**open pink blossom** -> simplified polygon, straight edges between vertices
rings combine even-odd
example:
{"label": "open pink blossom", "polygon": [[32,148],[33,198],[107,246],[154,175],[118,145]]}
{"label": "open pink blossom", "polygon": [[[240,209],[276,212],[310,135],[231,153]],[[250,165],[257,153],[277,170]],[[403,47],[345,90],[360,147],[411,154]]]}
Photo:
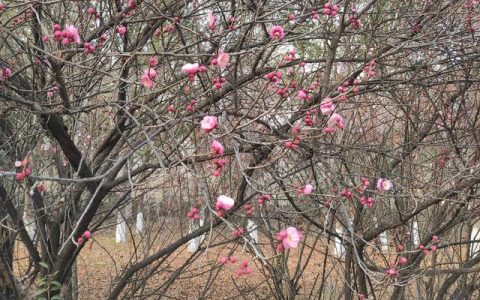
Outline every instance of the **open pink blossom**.
{"label": "open pink blossom", "polygon": [[341,129],[342,129],[344,128],[344,124],[343,117],[337,113],[333,113],[330,117],[328,121],[328,127],[332,128],[333,127],[335,126]]}
{"label": "open pink blossom", "polygon": [[218,210],[222,210],[227,211],[231,209],[234,205],[234,199],[224,195],[221,195],[217,197],[216,205],[216,209]]}
{"label": "open pink blossom", "polygon": [[286,229],[280,231],[277,236],[277,240],[280,242],[283,247],[280,248],[284,249],[288,249],[297,248],[301,239],[302,239],[302,233],[299,231],[294,227],[291,226]]}
{"label": "open pink blossom", "polygon": [[392,182],[388,179],[384,178],[380,178],[377,180],[377,184],[376,186],[379,191],[387,191],[391,189],[393,185],[392,186]]}
{"label": "open pink blossom", "polygon": [[300,192],[306,195],[307,195],[311,194],[313,190],[313,186],[310,184],[306,184],[305,186],[300,189]]}
{"label": "open pink blossom", "polygon": [[149,70],[145,70],[143,76],[142,74],[141,81],[142,85],[149,89],[152,89],[154,85],[154,83],[149,73],[150,73]]}
{"label": "open pink blossom", "polygon": [[217,65],[222,69],[225,69],[227,66],[229,62],[230,58],[229,54],[224,52],[220,52],[217,57],[216,60]]}
{"label": "open pink blossom", "polygon": [[216,117],[214,116],[205,116],[202,120],[200,124],[202,129],[207,133],[211,132],[212,130],[218,126],[218,122]]}
{"label": "open pink blossom", "polygon": [[270,32],[270,36],[272,39],[276,39],[281,40],[283,39],[285,35],[284,30],[281,26],[277,25],[275,25],[271,27]]}
{"label": "open pink blossom", "polygon": [[329,97],[327,97],[321,102],[320,107],[321,112],[323,115],[327,115],[331,113],[335,110],[335,106],[331,98]]}
{"label": "open pink blossom", "polygon": [[78,44],[82,43],[81,42],[78,32],[77,28],[75,26],[71,25],[66,25],[65,27],[65,31],[66,31],[68,35],[67,37],[71,40]]}
{"label": "open pink blossom", "polygon": [[215,153],[216,156],[222,156],[224,153],[224,149],[223,145],[216,140],[213,140],[212,144],[211,142],[211,147]]}
{"label": "open pink blossom", "polygon": [[199,70],[200,67],[198,63],[192,63],[194,64],[187,63],[182,67],[182,71],[190,75],[192,75],[196,74]]}

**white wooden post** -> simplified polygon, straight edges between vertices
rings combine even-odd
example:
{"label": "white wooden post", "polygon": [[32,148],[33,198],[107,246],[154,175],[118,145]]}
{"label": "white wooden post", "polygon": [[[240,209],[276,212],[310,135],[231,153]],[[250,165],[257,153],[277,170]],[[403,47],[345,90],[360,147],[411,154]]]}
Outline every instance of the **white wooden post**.
{"label": "white wooden post", "polygon": [[[334,238],[335,248],[335,254],[340,257],[344,255],[345,251],[345,248],[342,242],[342,240],[336,237]],[[343,236],[343,229],[341,228],[337,228],[336,231],[340,236]]]}
{"label": "white wooden post", "polygon": [[[477,223],[473,225],[472,230],[470,235],[470,239],[472,240],[476,240],[480,239],[480,224],[478,223]],[[473,257],[477,255],[480,250],[480,243],[476,242],[470,245],[470,256]]]}
{"label": "white wooden post", "polygon": [[249,219],[247,225],[247,230],[249,233],[250,238],[252,239],[255,244],[258,244],[258,239],[259,241],[258,234],[258,230],[256,225],[253,221]]}
{"label": "white wooden post", "polygon": [[143,212],[141,211],[139,211],[136,216],[136,231],[137,233],[141,233],[143,230],[144,219]]}
{"label": "white wooden post", "polygon": [[[188,242],[188,252],[193,253],[197,251],[200,245],[204,238],[204,234],[202,235],[192,239]],[[204,225],[204,221],[201,217],[199,220],[199,225],[196,225],[193,220],[190,226],[189,233],[191,233],[195,230]]]}
{"label": "white wooden post", "polygon": [[418,223],[415,221],[413,222],[412,237],[414,245],[418,245],[420,242],[419,231],[418,227]]}
{"label": "white wooden post", "polygon": [[118,212],[117,215],[116,235],[116,243],[119,243],[126,242],[126,222],[121,212]]}
{"label": "white wooden post", "polygon": [[24,213],[23,220],[27,232],[32,242],[35,242],[36,230],[36,223],[34,219],[28,217],[27,213]]}

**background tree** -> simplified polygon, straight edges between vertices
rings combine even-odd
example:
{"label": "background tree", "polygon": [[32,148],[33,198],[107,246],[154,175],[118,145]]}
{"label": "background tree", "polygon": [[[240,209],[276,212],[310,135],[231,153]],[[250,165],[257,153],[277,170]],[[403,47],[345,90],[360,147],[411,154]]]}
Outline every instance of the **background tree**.
{"label": "background tree", "polygon": [[[305,298],[443,298],[452,295],[478,296],[477,202],[480,179],[478,14],[480,1],[292,1],[128,1],[13,1],[0,3],[0,159],[3,166],[0,181],[0,238],[1,256],[0,292],[4,298],[38,297],[75,299],[84,287],[76,271],[85,264],[80,258],[94,243],[106,249],[106,237],[118,219],[132,247],[128,258],[120,259],[110,252],[114,265],[108,286],[90,286],[105,298],[211,297],[246,295],[250,297]],[[133,216],[141,210],[145,215],[145,229],[137,233]],[[180,293],[175,287],[196,278],[196,287]],[[20,259],[20,253],[26,253],[29,262]]]}

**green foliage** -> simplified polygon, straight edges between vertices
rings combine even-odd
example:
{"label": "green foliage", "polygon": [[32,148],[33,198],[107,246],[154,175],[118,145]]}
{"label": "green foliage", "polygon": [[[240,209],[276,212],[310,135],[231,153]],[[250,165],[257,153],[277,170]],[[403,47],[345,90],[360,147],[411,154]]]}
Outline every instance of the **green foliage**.
{"label": "green foliage", "polygon": [[[40,277],[38,285],[38,289],[33,295],[35,299],[40,300],[48,300],[46,299],[55,300],[59,300],[62,298],[58,295],[62,289],[62,285],[60,282],[53,280],[56,273],[53,274],[48,274],[44,277]],[[49,267],[47,263],[43,262],[39,262],[40,266],[44,268],[48,271]]]}

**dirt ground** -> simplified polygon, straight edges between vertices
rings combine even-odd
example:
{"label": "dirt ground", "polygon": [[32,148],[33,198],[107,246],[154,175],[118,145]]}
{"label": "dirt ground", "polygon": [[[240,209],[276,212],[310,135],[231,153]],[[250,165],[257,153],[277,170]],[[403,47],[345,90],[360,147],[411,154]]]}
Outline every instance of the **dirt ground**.
{"label": "dirt ground", "polygon": [[[197,299],[201,296],[207,299],[274,299],[273,283],[266,280],[271,277],[264,274],[268,270],[263,266],[262,260],[252,254],[248,247],[244,247],[243,243],[230,243],[217,247],[209,248],[199,254],[189,268],[185,270],[164,290],[165,284],[173,273],[185,263],[191,256],[186,247],[182,247],[161,263],[160,267],[152,274],[138,274],[149,278],[147,286],[142,295],[142,299]],[[82,250],[77,261],[79,299],[105,299],[116,282],[116,277],[128,263],[141,260],[144,254],[142,248],[134,244],[131,239],[124,243],[115,243],[115,234],[111,229],[95,235],[93,240],[88,241]],[[302,261],[309,261],[300,282],[300,295],[298,299],[307,299],[313,287],[318,286],[322,276],[324,259],[323,251],[326,249],[317,242],[314,252],[307,248],[302,256]],[[327,262],[327,268],[324,273],[328,281],[326,288],[322,293],[324,299],[336,299],[335,295],[343,288],[342,280],[330,280],[342,276],[341,271],[336,262]],[[21,245],[16,252],[16,269],[20,274],[22,268],[26,267],[27,254]],[[295,272],[296,263],[300,255],[300,249],[292,249],[289,254],[288,264],[290,275]],[[272,257],[269,244],[261,245],[262,241],[267,241],[266,237],[260,236],[260,246],[265,255],[265,259],[271,262],[280,262],[279,257]],[[236,274],[243,259],[248,259],[252,274],[239,276]],[[238,259],[234,264],[228,263],[222,267],[218,259],[222,256],[233,256]],[[209,290],[205,292],[205,286],[209,286]],[[331,293],[332,297],[324,297]]]}

